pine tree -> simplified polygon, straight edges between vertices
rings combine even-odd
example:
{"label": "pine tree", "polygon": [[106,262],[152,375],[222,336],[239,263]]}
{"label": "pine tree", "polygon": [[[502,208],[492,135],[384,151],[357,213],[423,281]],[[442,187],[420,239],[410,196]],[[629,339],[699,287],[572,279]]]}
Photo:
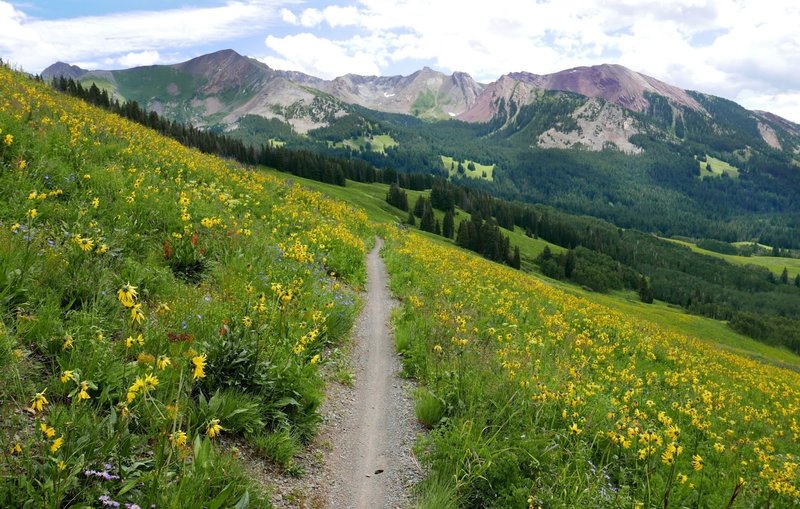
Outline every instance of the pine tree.
{"label": "pine tree", "polygon": [[519,246],[515,246],[514,249],[514,253],[513,258],[511,262],[511,266],[516,269],[520,269],[521,267],[521,262],[520,251]]}
{"label": "pine tree", "polygon": [[403,211],[408,211],[408,203],[407,196],[404,190],[399,187],[396,183],[392,183],[388,192],[386,198],[387,203],[398,208]]}
{"label": "pine tree", "polygon": [[458,231],[456,237],[456,241],[457,245],[465,248],[469,248],[471,242],[470,233],[470,221],[464,220],[459,225]]}
{"label": "pine tree", "polygon": [[651,290],[649,279],[642,275],[641,275],[639,283],[639,287],[638,291],[639,295],[641,301],[649,304],[653,302],[653,298],[652,289]]}
{"label": "pine tree", "polygon": [[454,216],[451,210],[447,210],[444,216],[443,220],[442,231],[442,235],[447,238],[452,238],[454,233]]}
{"label": "pine tree", "polygon": [[798,273],[795,278],[794,281],[794,283],[796,287],[800,287],[800,273]]}
{"label": "pine tree", "polygon": [[546,245],[543,250],[540,254],[538,258],[542,261],[544,261],[548,260],[552,258],[552,252],[548,245]]}
{"label": "pine tree", "polygon": [[571,278],[572,274],[574,271],[576,264],[576,258],[574,250],[568,250],[565,258],[564,265],[564,274],[567,279]]}
{"label": "pine tree", "polygon": [[412,210],[409,210],[407,219],[406,220],[406,224],[407,224],[411,226],[415,226],[416,224],[416,220],[414,214]]}
{"label": "pine tree", "polygon": [[783,284],[788,284],[788,280],[789,280],[787,268],[785,267],[782,272],[780,278],[780,283]]}
{"label": "pine tree", "polygon": [[415,204],[413,211],[415,216],[422,218],[425,210],[426,200],[425,196],[419,196]]}
{"label": "pine tree", "polygon": [[424,231],[434,232],[435,226],[435,219],[433,211],[429,204],[425,203],[423,212],[420,223],[420,229]]}

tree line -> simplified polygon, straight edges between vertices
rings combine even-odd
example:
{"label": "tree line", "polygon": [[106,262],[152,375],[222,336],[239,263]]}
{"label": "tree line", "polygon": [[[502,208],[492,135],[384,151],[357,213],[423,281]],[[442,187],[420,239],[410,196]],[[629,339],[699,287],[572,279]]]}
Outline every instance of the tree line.
{"label": "tree line", "polygon": [[387,183],[396,182],[410,189],[426,189],[432,185],[435,176],[428,174],[399,172],[392,169],[379,170],[369,163],[357,158],[346,159],[329,157],[310,150],[284,148],[268,144],[253,146],[235,138],[168,119],[153,111],[147,111],[135,101],[120,101],[110,96],[106,90],[101,90],[94,82],[87,88],[74,79],[62,76],[53,78],[51,85],[54,89],[80,99],[150,128],[177,141],[186,146],[196,148],[202,152],[233,159],[244,164],[268,166],[301,177],[341,186],[346,185],[346,179],[364,183],[380,182]]}

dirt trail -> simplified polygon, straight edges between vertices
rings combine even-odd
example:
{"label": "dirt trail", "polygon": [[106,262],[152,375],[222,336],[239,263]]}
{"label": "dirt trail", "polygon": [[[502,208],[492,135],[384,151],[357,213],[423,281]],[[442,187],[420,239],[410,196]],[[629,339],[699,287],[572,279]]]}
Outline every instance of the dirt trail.
{"label": "dirt trail", "polygon": [[400,362],[396,354],[389,322],[393,302],[387,287],[388,277],[385,266],[379,254],[383,242],[378,238],[375,248],[367,255],[368,281],[364,307],[355,328],[352,358],[356,379],[351,395],[339,409],[341,417],[338,423],[331,422],[330,434],[331,450],[327,457],[325,469],[329,472],[331,483],[326,499],[330,508],[387,508],[404,507],[409,502],[409,487],[419,476],[419,467],[410,451],[418,429],[408,391],[409,382],[398,377]]}
{"label": "dirt trail", "polygon": [[246,444],[238,444],[252,473],[272,494],[273,506],[277,509],[316,508],[341,509],[384,509],[407,508],[411,500],[411,487],[422,479],[422,472],[411,451],[417,434],[423,430],[416,420],[411,395],[413,383],[398,376],[401,364],[395,350],[389,319],[394,304],[387,287],[388,274],[379,253],[383,243],[379,238],[366,260],[368,281],[364,298],[365,304],[353,330],[350,357],[355,379],[353,386],[345,386],[330,379],[320,413],[323,421],[318,434],[307,448],[295,458],[296,464],[305,474],[296,478],[281,472],[275,465],[259,460]]}

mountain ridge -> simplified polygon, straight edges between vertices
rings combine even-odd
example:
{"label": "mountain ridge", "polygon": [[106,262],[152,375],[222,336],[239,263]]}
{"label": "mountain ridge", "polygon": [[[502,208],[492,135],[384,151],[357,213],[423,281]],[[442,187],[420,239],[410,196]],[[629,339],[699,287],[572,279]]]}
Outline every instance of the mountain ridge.
{"label": "mountain ridge", "polygon": [[[471,123],[494,123],[505,129],[523,129],[519,115],[522,108],[535,106],[546,92],[576,94],[584,98],[560,123],[553,123],[537,131],[529,141],[529,145],[544,148],[579,148],[589,150],[603,150],[611,146],[628,154],[640,151],[631,140],[633,136],[653,131],[640,115],[657,118],[665,138],[680,139],[687,118],[699,115],[715,125],[716,120],[697,98],[698,94],[616,64],[582,66],[542,75],[524,71],[510,72],[489,83],[480,83],[464,72],[442,73],[427,66],[406,76],[367,76],[350,73],[328,80],[296,71],[275,70],[254,58],[243,56],[231,49],[224,49],[175,64],[107,71],[89,70],[59,62],[43,70],[45,80],[61,74],[86,83],[96,78],[112,93],[123,99],[135,100],[147,108],[175,119],[210,127],[219,125],[227,130],[235,128],[242,117],[253,115],[284,122],[300,135],[336,124],[337,120],[351,115],[353,105],[385,113],[410,115],[426,120],[444,120],[452,118]],[[745,110],[756,124],[761,142],[776,150],[800,153],[800,126],[773,113]],[[725,131],[712,125],[711,130]]]}

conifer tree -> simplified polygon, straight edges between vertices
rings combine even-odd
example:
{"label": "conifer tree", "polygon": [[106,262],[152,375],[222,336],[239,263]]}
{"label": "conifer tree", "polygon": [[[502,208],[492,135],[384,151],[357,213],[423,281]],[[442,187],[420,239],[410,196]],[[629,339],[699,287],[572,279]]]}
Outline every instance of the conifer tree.
{"label": "conifer tree", "polygon": [[519,246],[515,246],[514,249],[514,254],[511,262],[511,266],[516,269],[520,269],[521,267],[521,262],[520,251]]}
{"label": "conifer tree", "polygon": [[652,290],[650,284],[649,279],[643,275],[641,275],[639,283],[639,287],[638,291],[640,299],[642,302],[650,304],[654,301]]}
{"label": "conifer tree", "polygon": [[454,233],[454,216],[451,210],[447,210],[445,214],[443,219],[442,230],[442,235],[447,238],[452,238]]}
{"label": "conifer tree", "polygon": [[419,196],[415,204],[413,211],[415,216],[422,218],[425,210],[426,198],[423,196]]}
{"label": "conifer tree", "polygon": [[424,203],[424,208],[421,219],[420,224],[420,229],[424,231],[435,233],[435,219],[434,215],[433,210],[428,203]]}
{"label": "conifer tree", "polygon": [[576,258],[574,250],[570,249],[567,252],[564,263],[564,274],[567,279],[571,278],[571,277],[576,265]]}

